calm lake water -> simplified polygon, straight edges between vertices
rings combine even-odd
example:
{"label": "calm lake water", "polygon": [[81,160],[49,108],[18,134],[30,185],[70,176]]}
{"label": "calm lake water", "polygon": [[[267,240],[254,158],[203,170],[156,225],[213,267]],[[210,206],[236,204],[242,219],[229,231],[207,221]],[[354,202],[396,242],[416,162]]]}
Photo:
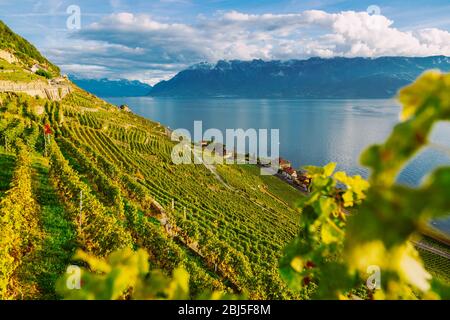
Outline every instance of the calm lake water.
{"label": "calm lake water", "polygon": [[[225,129],[280,129],[280,155],[292,162],[295,167],[306,165],[324,165],[330,162],[338,162],[338,170],[343,170],[353,175],[358,174],[367,177],[368,171],[359,165],[359,155],[368,145],[383,142],[399,119],[400,107],[395,100],[259,100],[237,99],[182,99],[139,97],[128,97],[124,98],[104,98],[115,105],[126,104],[137,114],[160,123],[173,129],[182,128],[188,129],[193,136],[193,123],[197,120],[203,120],[203,131],[209,128],[221,129],[225,137]],[[442,122],[433,129],[431,140],[434,146],[423,150],[404,168],[398,178],[399,183],[415,186],[419,184],[427,174],[437,166],[450,164],[450,125]],[[450,218],[433,222],[434,227],[443,231],[450,235]]]}
{"label": "calm lake water", "polygon": [[[388,136],[394,125],[398,122],[400,107],[395,100],[271,100],[227,99],[182,99],[139,97],[126,97],[122,98],[104,98],[115,105],[126,104],[136,113],[147,118],[160,122],[171,129],[184,128],[193,132],[193,124],[195,120],[203,120],[203,131],[209,128],[218,128],[225,134],[225,129],[249,128],[262,129],[280,129],[280,155],[292,162],[295,167],[306,165],[324,165],[330,162],[338,162],[338,170],[344,170],[351,174],[359,174],[367,178],[368,171],[359,165],[359,155],[368,145],[381,142]],[[437,166],[450,163],[449,149],[445,151],[436,146],[422,151],[402,172],[398,178],[399,182],[410,185],[417,185],[428,172]],[[440,124],[434,129],[431,139],[433,143],[450,148],[450,124]]]}

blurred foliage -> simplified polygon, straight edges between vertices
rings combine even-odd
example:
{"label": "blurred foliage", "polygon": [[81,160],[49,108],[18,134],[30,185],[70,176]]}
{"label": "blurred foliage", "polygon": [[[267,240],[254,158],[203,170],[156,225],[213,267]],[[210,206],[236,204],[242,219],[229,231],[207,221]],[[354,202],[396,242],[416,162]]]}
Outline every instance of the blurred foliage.
{"label": "blurred foliage", "polygon": [[[448,299],[450,295],[449,287],[432,278],[425,269],[418,253],[409,240],[418,234],[419,227],[430,219],[446,215],[450,212],[450,167],[437,168],[418,189],[412,189],[395,183],[397,175],[406,164],[422,147],[426,146],[430,132],[437,121],[450,121],[450,76],[434,72],[428,72],[411,85],[400,92],[399,98],[404,107],[401,116],[402,122],[397,125],[384,144],[371,146],[361,155],[361,163],[371,169],[370,184],[360,177],[349,177],[343,172],[334,173],[335,163],[322,167],[306,167],[305,169],[313,179],[311,196],[301,200],[298,205],[302,210],[301,229],[298,236],[285,250],[285,254],[280,263],[280,270],[283,277],[293,289],[312,287],[315,291],[314,298],[351,298],[356,293],[364,298],[387,299]],[[366,287],[366,282],[372,274],[373,265],[380,269],[380,290]]]}
{"label": "blurred foliage", "polygon": [[[88,266],[81,269],[79,290],[76,285],[76,273],[68,272],[58,280],[56,291],[66,299],[108,300],[127,299],[150,300],[183,300],[191,298],[189,290],[189,274],[185,269],[180,267],[173,270],[171,277],[158,269],[150,270],[148,253],[142,249],[135,251],[128,248],[111,253],[105,260],[79,250],[74,258]],[[204,292],[197,298],[206,299],[234,299],[238,297],[227,293],[216,291],[211,293]]]}

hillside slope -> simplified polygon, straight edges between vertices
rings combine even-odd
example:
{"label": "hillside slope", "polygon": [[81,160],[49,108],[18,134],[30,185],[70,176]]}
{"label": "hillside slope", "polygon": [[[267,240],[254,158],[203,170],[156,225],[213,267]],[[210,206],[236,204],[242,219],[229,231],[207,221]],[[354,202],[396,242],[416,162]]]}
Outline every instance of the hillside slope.
{"label": "hillside slope", "polygon": [[[171,160],[172,142],[163,126],[117,108],[68,82],[71,89],[61,100],[57,101],[10,90],[0,94],[0,232],[2,236],[0,243],[0,299],[19,298],[58,298],[54,288],[56,279],[64,273],[68,265],[78,263],[71,258],[78,248],[101,257],[121,247],[144,248],[149,253],[152,266],[169,272],[179,265],[184,266],[191,275],[191,294],[215,289],[245,293],[251,298],[300,298],[302,294],[288,290],[278,274],[278,260],[285,245],[295,236],[298,226],[298,212],[292,208],[290,202],[296,190],[285,183],[286,199],[280,198],[280,186],[272,195],[270,179],[261,179],[259,175],[238,166],[217,166],[220,180],[203,165],[174,165]],[[25,71],[22,64],[14,64],[15,68],[7,75],[12,77]],[[47,124],[52,133],[44,137],[44,128]],[[17,84],[22,84],[28,80],[17,77]],[[38,59],[34,52],[28,59]]]}
{"label": "hillside slope", "polygon": [[13,54],[19,61],[22,66],[26,67],[30,67],[36,63],[41,65],[47,69],[55,76],[59,75],[60,71],[59,67],[56,66],[50,62],[30,43],[25,39],[16,34],[5,24],[0,20],[0,50],[2,50]]}
{"label": "hillside slope", "polygon": [[[278,262],[284,247],[298,232],[300,213],[294,207],[297,198],[304,196],[289,185],[272,176],[261,177],[255,166],[217,165],[213,173],[202,164],[174,165],[171,159],[173,145],[164,126],[111,105],[67,81],[66,85],[70,87],[65,96],[54,100],[9,89],[0,93],[0,235],[0,299],[60,299],[55,290],[55,281],[65,273],[69,264],[79,264],[73,257],[78,248],[102,258],[118,248],[142,248],[148,252],[151,265],[169,273],[178,266],[183,266],[190,274],[191,295],[196,296],[206,290],[219,290],[245,294],[252,299],[280,299],[307,298],[311,292],[289,290],[280,277]],[[0,57],[0,63],[8,67],[5,78],[14,80],[19,86],[43,79],[26,72],[22,63],[10,63]],[[429,254],[425,259],[443,279],[448,279],[448,263]]]}
{"label": "hillside slope", "polygon": [[[31,166],[26,165],[26,170],[31,170],[35,163],[41,163],[53,189],[51,193],[58,195],[57,208],[65,208],[62,216],[70,234],[75,233],[75,246],[102,256],[122,246],[137,246],[146,248],[154,259],[153,264],[169,271],[181,263],[193,272],[194,292],[198,290],[229,287],[236,291],[247,291],[254,298],[281,298],[290,296],[277,274],[277,261],[285,244],[295,235],[298,215],[286,202],[269,195],[271,189],[257,176],[236,166],[220,166],[221,177],[234,189],[227,188],[202,165],[173,165],[169,154],[173,145],[162,126],[118,109],[74,87],[74,90],[60,102],[52,102],[20,94],[0,93],[0,133],[1,137],[0,156],[5,161],[15,158],[15,171],[23,164],[17,154],[24,149],[33,159]],[[31,215],[39,219],[47,219],[46,201],[40,201],[42,195],[32,194],[38,205]],[[38,236],[33,245],[37,248],[49,241],[62,241],[62,239],[48,239],[53,236],[46,233],[44,237]],[[44,141],[42,128],[45,123],[50,124],[54,133],[48,141]],[[1,199],[1,207],[7,208],[9,201],[7,192]],[[1,175],[11,180],[11,167],[5,172]],[[82,217],[79,222],[80,196],[83,200]],[[39,115],[37,111],[43,103],[45,111]],[[30,256],[27,252],[18,263]],[[42,228],[46,221],[40,220],[39,224]],[[60,265],[59,272],[64,271],[64,265]],[[66,247],[53,249],[66,251]],[[32,184],[37,183],[32,175]]]}
{"label": "hillside slope", "polygon": [[186,97],[232,97],[257,98],[393,98],[400,88],[410,83],[427,69],[439,69],[443,71],[450,71],[450,58],[441,56],[420,58],[394,57],[386,57],[374,59],[362,58],[333,58],[329,59],[313,58],[306,60],[272,61],[255,60],[251,61],[220,61],[216,64],[200,63],[180,72],[170,80],[160,82],[154,86],[150,95],[155,96]]}

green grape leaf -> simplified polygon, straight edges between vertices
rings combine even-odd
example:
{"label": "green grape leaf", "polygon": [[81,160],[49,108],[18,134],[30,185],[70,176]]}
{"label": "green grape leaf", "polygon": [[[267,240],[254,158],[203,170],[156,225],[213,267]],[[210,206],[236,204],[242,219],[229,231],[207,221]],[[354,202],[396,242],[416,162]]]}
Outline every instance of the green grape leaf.
{"label": "green grape leaf", "polygon": [[326,223],[322,225],[321,232],[321,238],[323,243],[327,245],[328,245],[332,243],[338,242],[343,240],[343,232],[336,227],[338,226],[331,224],[333,223]]}
{"label": "green grape leaf", "polygon": [[[302,221],[302,228],[297,239],[302,245],[302,252],[293,250],[284,264],[285,272],[291,272],[291,282],[298,282],[313,275],[317,283],[316,298],[348,298],[350,290],[363,285],[369,268],[375,266],[382,271],[381,290],[377,290],[371,297],[384,299],[439,298],[449,297],[448,287],[442,285],[425,270],[418,252],[410,242],[431,218],[446,216],[450,213],[450,166],[436,169],[419,188],[413,188],[396,184],[396,178],[401,170],[421,148],[427,145],[429,135],[435,123],[442,120],[450,120],[450,74],[445,75],[428,71],[413,84],[400,92],[399,98],[403,105],[402,122],[395,126],[391,134],[384,143],[370,147],[361,154],[361,163],[371,169],[369,182],[358,176],[350,177],[344,172],[334,172],[335,163],[323,167],[305,167],[313,179],[310,197],[299,203],[303,213],[307,213]],[[319,268],[313,271],[304,268],[306,259]],[[355,207],[351,212],[339,207]],[[311,207],[316,215],[311,214]]]}

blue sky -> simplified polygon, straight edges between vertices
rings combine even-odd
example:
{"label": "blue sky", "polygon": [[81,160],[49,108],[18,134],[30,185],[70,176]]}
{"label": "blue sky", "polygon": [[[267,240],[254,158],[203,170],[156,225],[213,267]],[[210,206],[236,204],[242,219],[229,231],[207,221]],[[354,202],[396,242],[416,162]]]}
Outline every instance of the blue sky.
{"label": "blue sky", "polygon": [[[379,0],[336,1],[313,0],[309,1],[291,0],[272,1],[266,0],[145,0],[76,1],[72,0],[26,1],[14,1],[0,0],[0,19],[7,23],[12,29],[32,42],[53,61],[61,66],[64,72],[74,73],[84,77],[102,77],[138,79],[152,84],[162,79],[166,79],[187,66],[202,61],[214,62],[220,59],[301,59],[313,56],[360,56],[373,57],[385,55],[419,56],[441,54],[450,55],[450,4],[448,0],[383,1]],[[81,29],[69,30],[66,24],[68,17],[66,9],[71,5],[78,5],[81,11]],[[368,11],[369,7],[377,10]]]}

